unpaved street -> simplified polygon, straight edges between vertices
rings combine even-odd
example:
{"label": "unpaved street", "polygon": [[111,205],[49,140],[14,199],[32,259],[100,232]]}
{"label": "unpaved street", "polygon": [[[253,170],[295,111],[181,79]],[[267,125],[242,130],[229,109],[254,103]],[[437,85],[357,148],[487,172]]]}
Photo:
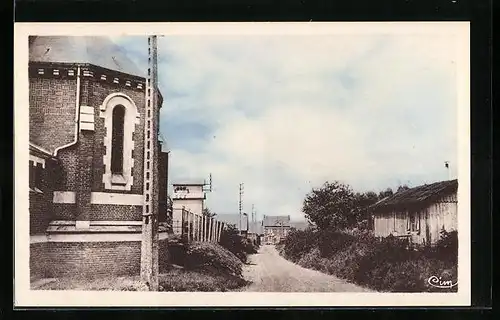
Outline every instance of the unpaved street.
{"label": "unpaved street", "polygon": [[275,292],[370,292],[370,290],[360,287],[330,275],[325,274],[318,271],[303,268],[281,257],[274,246],[267,245],[263,245],[257,254],[251,255],[249,259],[250,264],[244,266],[244,277],[253,283],[241,290],[242,291]]}

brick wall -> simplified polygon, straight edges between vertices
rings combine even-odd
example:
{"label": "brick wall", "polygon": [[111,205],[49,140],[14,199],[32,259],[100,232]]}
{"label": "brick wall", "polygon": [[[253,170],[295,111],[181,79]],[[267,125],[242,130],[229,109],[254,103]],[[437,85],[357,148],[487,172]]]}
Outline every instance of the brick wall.
{"label": "brick wall", "polygon": [[49,258],[48,251],[49,243],[34,243],[30,245],[30,254],[29,258],[30,264],[30,279],[34,280],[42,278],[50,278],[52,267],[51,269],[52,261],[50,256]]}
{"label": "brick wall", "polygon": [[74,139],[76,102],[76,79],[71,79],[30,78],[29,83],[30,103],[29,101],[30,123],[30,141],[51,152],[56,148],[70,142]]}
{"label": "brick wall", "polygon": [[[142,206],[120,205],[90,204],[89,213],[87,217],[89,220],[104,221],[142,221]],[[53,204],[53,216],[55,220],[75,220],[77,212],[75,204]]]}
{"label": "brick wall", "polygon": [[30,192],[29,202],[30,222],[30,235],[40,234],[44,234],[53,216],[50,209],[51,205],[52,199],[48,193],[41,194]]}
{"label": "brick wall", "polygon": [[[102,192],[106,191],[118,193],[142,193],[143,156],[144,136],[144,112],[145,96],[144,91],[129,88],[122,85],[118,86],[82,76],[80,86],[80,105],[84,105],[94,107],[95,121],[95,130],[92,138],[92,164],[92,191]],[[73,141],[75,128],[74,123],[76,107],[76,79],[59,79],[31,77],[30,82],[30,141],[52,152],[56,148]],[[134,182],[131,191],[111,190],[105,190],[102,181],[104,170],[103,158],[105,151],[103,140],[105,133],[104,118],[100,118],[100,107],[104,100],[109,94],[118,92],[124,93],[134,101],[140,115],[140,124],[136,125],[133,136],[135,147],[133,151],[134,165],[132,172]],[[64,167],[60,190],[76,191],[77,187],[78,161],[76,155],[80,155],[81,147],[85,148],[82,154],[91,153],[80,142],[76,146],[61,150],[58,154]]]}
{"label": "brick wall", "polygon": [[[133,242],[61,242],[35,243],[30,245],[30,275],[31,279],[49,278],[70,276],[75,277],[112,276],[140,275],[140,259],[141,241]],[[167,240],[162,240],[159,244],[159,267],[161,271],[165,270],[168,263]]]}
{"label": "brick wall", "polygon": [[142,206],[120,205],[114,205],[92,204],[90,208],[91,212],[90,216],[91,220],[110,221],[124,220],[127,221],[142,221]]}
{"label": "brick wall", "polygon": [[73,146],[68,148],[63,149],[58,152],[58,158],[61,164],[61,182],[56,191],[77,191],[78,175],[78,166],[77,147]]}
{"label": "brick wall", "polygon": [[52,209],[53,192],[56,187],[57,189],[60,179],[60,166],[54,161],[47,159],[45,162],[45,167],[41,172],[39,188],[42,193],[30,191],[29,196],[30,227],[30,234],[43,234],[51,221],[54,217],[54,213]]}
{"label": "brick wall", "polygon": [[52,208],[54,220],[70,220],[75,221],[77,212],[75,204],[66,204],[54,203],[53,205],[52,203]]}
{"label": "brick wall", "polygon": [[[143,194],[143,167],[144,163],[143,159],[144,139],[144,122],[145,116],[144,112],[145,98],[144,92],[135,90],[125,87],[117,87],[107,83],[99,82],[91,82],[88,87],[88,95],[89,93],[88,105],[94,107],[95,119],[95,133],[93,167],[93,181],[92,190],[98,192],[135,193]],[[102,177],[104,173],[103,157],[105,153],[105,148],[103,139],[106,134],[104,124],[105,119],[100,117],[100,107],[109,94],[119,92],[124,93],[134,101],[140,115],[140,124],[136,125],[135,130],[133,134],[133,138],[135,146],[133,152],[134,165],[132,169],[133,183],[131,191],[122,191],[106,190],[102,181]]]}

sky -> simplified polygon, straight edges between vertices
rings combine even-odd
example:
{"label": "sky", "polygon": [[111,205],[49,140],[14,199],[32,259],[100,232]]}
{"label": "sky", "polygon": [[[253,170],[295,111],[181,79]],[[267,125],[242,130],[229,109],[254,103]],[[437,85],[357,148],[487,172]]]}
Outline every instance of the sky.
{"label": "sky", "polygon": [[[449,179],[443,161],[450,161],[451,178],[457,177],[457,113],[456,64],[453,38],[439,35],[338,35],[243,35],[172,35],[158,38],[159,87],[164,99],[160,119],[160,130],[170,152],[169,183],[207,179],[212,173],[214,189],[207,196],[207,205],[213,212],[225,214],[238,212],[239,184],[244,182],[243,211],[250,212],[253,203],[259,219],[264,215],[290,215],[294,221],[303,219],[302,204],[307,193],[328,181],[340,181],[349,185],[355,191],[379,191],[405,184],[413,186]],[[122,37],[114,39],[141,68],[147,69],[147,37]]]}

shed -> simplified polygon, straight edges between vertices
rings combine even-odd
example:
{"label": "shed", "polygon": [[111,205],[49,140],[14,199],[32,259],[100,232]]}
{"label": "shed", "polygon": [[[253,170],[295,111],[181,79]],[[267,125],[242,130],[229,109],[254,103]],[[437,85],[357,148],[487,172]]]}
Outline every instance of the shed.
{"label": "shed", "polygon": [[374,235],[377,237],[386,237],[390,235],[398,237],[408,238],[412,243],[419,244],[433,244],[440,239],[441,230],[452,231],[457,229],[457,198],[458,180],[454,180],[442,181],[430,184],[426,184],[402,191],[381,200],[370,207],[372,214]]}

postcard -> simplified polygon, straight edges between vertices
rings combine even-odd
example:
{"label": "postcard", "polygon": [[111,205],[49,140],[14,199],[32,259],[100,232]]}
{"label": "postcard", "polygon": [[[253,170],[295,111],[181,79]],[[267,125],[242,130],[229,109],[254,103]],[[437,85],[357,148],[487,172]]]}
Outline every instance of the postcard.
{"label": "postcard", "polygon": [[468,306],[470,299],[469,24],[460,22],[424,23],[301,23],[15,23],[15,160],[15,213],[15,306],[211,306]]}

